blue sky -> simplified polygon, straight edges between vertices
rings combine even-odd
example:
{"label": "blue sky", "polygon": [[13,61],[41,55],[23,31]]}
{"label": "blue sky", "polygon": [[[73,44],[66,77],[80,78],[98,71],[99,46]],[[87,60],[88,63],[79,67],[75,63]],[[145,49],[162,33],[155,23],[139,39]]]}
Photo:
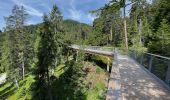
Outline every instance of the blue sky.
{"label": "blue sky", "polygon": [[42,17],[43,13],[48,13],[51,9],[53,4],[57,4],[60,10],[61,11],[64,18],[65,19],[70,19],[77,20],[77,21],[89,24],[93,24],[92,23],[95,17],[95,15],[90,14],[89,11],[97,9],[104,6],[110,0],[0,0],[0,29],[5,26],[4,16],[9,16],[11,13],[12,8],[15,4],[24,6],[26,8],[27,12],[29,15],[29,17],[27,21],[27,24],[34,24],[39,23],[42,21]]}

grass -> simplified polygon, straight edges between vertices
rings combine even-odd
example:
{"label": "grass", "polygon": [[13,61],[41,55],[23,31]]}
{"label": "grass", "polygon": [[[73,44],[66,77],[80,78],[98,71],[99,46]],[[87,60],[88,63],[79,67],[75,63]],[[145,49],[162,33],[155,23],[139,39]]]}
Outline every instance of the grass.
{"label": "grass", "polygon": [[[86,78],[85,80],[88,85],[89,88],[88,88],[85,93],[86,99],[84,100],[104,100],[105,98],[106,84],[105,80],[108,76],[108,73],[103,69],[95,64],[91,62],[85,62],[84,66],[90,68],[94,68],[95,70],[95,71],[93,70],[92,72],[88,72],[87,76],[86,74]],[[62,97],[63,100],[66,100],[66,96],[68,96],[68,94],[66,95],[63,89],[65,89],[63,88],[68,86],[63,86],[63,83],[58,79],[60,79],[60,75],[61,77],[65,71],[64,68],[65,67],[63,63],[62,65],[58,66],[55,70],[55,71],[54,75],[56,76],[58,80],[56,80],[53,86],[54,92],[55,90],[56,96],[58,93],[58,96]],[[69,93],[72,91],[68,92],[70,91],[68,89],[67,93]],[[90,87],[89,84],[89,83],[91,83]]]}
{"label": "grass", "polygon": [[98,55],[94,55],[92,59],[94,59],[100,61],[105,64],[107,64],[109,62],[110,65],[112,63],[112,59],[113,58],[104,56]]}
{"label": "grass", "polygon": [[7,82],[2,86],[0,88],[0,98],[4,99],[10,97],[12,94],[13,96],[13,94],[16,90],[16,86],[13,84],[9,82]]}
{"label": "grass", "polygon": [[94,88],[89,90],[88,89],[87,96],[88,100],[104,100],[105,98],[103,94],[104,94],[105,90],[105,84],[101,82],[97,82]]}
{"label": "grass", "polygon": [[[86,77],[86,83],[92,83],[92,85],[87,90],[85,93],[87,100],[104,100],[105,98],[104,94],[105,92],[106,86],[105,79],[107,76],[107,72],[103,69],[95,64],[91,62],[85,62],[88,63],[86,67],[90,67],[95,68],[95,71],[91,72],[88,72],[87,76]],[[6,100],[28,100],[32,99],[32,96],[29,90],[31,86],[31,85],[34,81],[34,77],[32,75],[28,75],[24,80],[22,80],[19,82],[20,86],[19,91],[14,84],[8,82],[0,86],[0,98]],[[60,76],[64,74],[66,70],[65,71],[65,66],[64,64],[60,64],[54,71],[54,75],[56,76],[57,80],[53,85],[54,88],[55,86],[56,91],[62,92],[61,93],[61,94],[63,93],[60,87],[66,87],[61,84],[60,80],[58,80],[61,77]],[[58,94],[54,94],[56,95]],[[23,95],[20,95],[21,94]]]}
{"label": "grass", "polygon": [[[20,86],[19,90],[18,91],[15,85],[16,84],[9,83],[11,82],[6,82],[6,83],[0,86],[0,98],[8,100],[18,100],[18,97],[20,97],[19,100],[27,100],[25,99],[30,100],[32,97],[32,95],[26,92],[29,90],[32,83],[33,81],[34,83],[34,76],[30,75],[29,75],[23,80],[22,80],[19,82]],[[58,66],[54,72],[54,74],[58,79],[59,77],[63,72],[64,74],[64,64],[62,64]],[[23,92],[25,92],[24,95],[25,96],[20,96],[22,97],[18,96]]]}
{"label": "grass", "polygon": [[60,65],[55,69],[54,74],[57,78],[59,78],[61,74],[65,73],[64,72],[64,68],[65,64],[62,64]]}
{"label": "grass", "polygon": [[30,75],[27,77],[25,77],[25,79],[20,81],[19,83],[20,85],[19,89],[12,95],[7,98],[7,100],[19,100],[17,99],[21,100],[30,99],[32,98],[32,95],[28,93],[31,92],[29,90],[31,86],[31,85],[34,81],[34,76]]}
{"label": "grass", "polygon": [[[10,83],[12,82],[6,82],[4,85],[0,87],[0,98],[4,100],[18,100],[19,97],[19,100],[24,100],[29,99],[27,100],[31,99],[32,95],[31,97],[31,94],[29,94],[29,90],[31,86],[31,85],[34,81],[34,76],[30,75],[29,75],[23,80],[19,81],[19,86],[20,86],[18,90],[16,86],[17,85]],[[19,95],[24,94],[21,96]]]}
{"label": "grass", "polygon": [[90,88],[89,88],[86,94],[87,96],[87,100],[104,100],[105,98],[106,83],[105,80],[107,77],[108,76],[106,71],[99,67],[100,66],[94,65],[96,66],[91,66],[96,68],[96,72],[89,72],[87,76],[87,82],[93,83],[92,84]]}

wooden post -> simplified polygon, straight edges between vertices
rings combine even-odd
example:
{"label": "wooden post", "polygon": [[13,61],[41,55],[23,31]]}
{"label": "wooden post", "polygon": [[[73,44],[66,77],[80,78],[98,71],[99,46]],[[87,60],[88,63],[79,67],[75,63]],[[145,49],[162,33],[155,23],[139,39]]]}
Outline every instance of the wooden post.
{"label": "wooden post", "polygon": [[152,55],[149,61],[149,70],[151,73],[152,67],[152,65],[153,57]]}
{"label": "wooden post", "polygon": [[109,58],[107,58],[107,70],[109,73]]}
{"label": "wooden post", "polygon": [[168,63],[168,68],[166,74],[166,80],[165,78],[166,83],[170,86],[170,60]]}

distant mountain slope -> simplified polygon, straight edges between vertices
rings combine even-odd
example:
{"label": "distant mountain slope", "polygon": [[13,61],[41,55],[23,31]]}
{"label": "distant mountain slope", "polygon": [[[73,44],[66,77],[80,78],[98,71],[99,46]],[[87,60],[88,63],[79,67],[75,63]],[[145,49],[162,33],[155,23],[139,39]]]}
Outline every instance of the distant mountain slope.
{"label": "distant mountain slope", "polygon": [[91,26],[87,24],[82,23],[72,20],[64,20],[63,24],[63,28],[65,33],[65,38],[69,40],[73,43],[76,43],[81,41],[84,40],[84,41],[88,38],[90,33],[92,33],[92,26]]}

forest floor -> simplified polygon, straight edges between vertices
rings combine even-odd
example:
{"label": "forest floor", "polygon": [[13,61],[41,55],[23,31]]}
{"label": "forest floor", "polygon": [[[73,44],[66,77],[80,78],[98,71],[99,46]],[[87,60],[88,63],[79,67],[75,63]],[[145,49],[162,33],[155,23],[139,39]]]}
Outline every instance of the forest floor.
{"label": "forest floor", "polygon": [[[106,79],[108,78],[108,72],[106,72],[106,70],[101,68],[101,67],[92,62],[90,62],[86,61],[85,63],[84,61],[84,66],[82,70],[86,71],[86,75],[84,80],[87,85],[88,86],[86,91],[84,95],[85,95],[85,100],[105,100],[106,95],[105,97],[107,87],[107,83]],[[71,94],[69,94],[72,91],[71,89],[70,92],[68,92],[69,90],[66,90],[68,93],[68,94],[63,94],[64,89],[63,84],[61,81],[59,81],[55,83],[57,87],[54,86],[53,88],[58,88],[55,91],[57,96],[57,94],[61,94],[59,95],[63,97],[59,99],[61,99],[65,100],[66,99],[65,97]],[[59,66],[58,66],[54,73],[57,78],[59,79],[61,79],[59,78],[63,76],[61,75],[65,73],[63,68],[64,66],[65,65],[61,65]],[[65,85],[69,86],[66,84],[65,84]],[[83,81],[82,83],[84,83]],[[71,86],[70,88],[72,88]],[[66,93],[65,91],[64,93]]]}
{"label": "forest floor", "polygon": [[[84,64],[83,71],[84,69],[87,73],[85,77],[86,83],[88,83],[88,88],[84,95],[85,95],[87,100],[103,100],[105,99],[105,95],[107,87],[107,83],[106,79],[108,78],[108,72],[106,72],[106,70],[101,68],[100,66],[95,64],[94,62],[90,62],[86,61]],[[26,92],[25,97],[19,99],[21,100],[25,100],[26,97],[27,99],[32,98],[31,94],[29,93],[27,93],[26,89],[28,90],[33,81],[34,79],[34,78],[31,74],[30,76],[28,75],[25,79],[19,82],[22,89],[21,89],[22,91],[16,89],[18,88],[13,84],[8,82],[7,83],[0,85],[0,99],[11,100],[18,100],[18,94],[22,93],[23,91],[23,90],[25,90],[24,92]],[[64,67],[66,66],[63,63],[56,68],[54,72],[54,75],[58,80],[62,74],[65,73]],[[58,91],[62,92],[62,90],[60,91],[60,86],[64,87],[62,83],[61,85],[60,82],[57,82],[54,87],[57,87],[54,89],[59,89],[55,91]],[[24,82],[26,81],[30,80],[29,81],[31,82]],[[30,81],[31,79],[32,81]]]}
{"label": "forest floor", "polygon": [[89,68],[91,69],[88,73],[86,77],[87,82],[92,84],[90,86],[90,87],[87,92],[87,99],[90,100],[105,100],[105,95],[107,87],[107,83],[108,73],[103,69],[97,65],[93,63],[89,62],[85,62],[85,68]]}

